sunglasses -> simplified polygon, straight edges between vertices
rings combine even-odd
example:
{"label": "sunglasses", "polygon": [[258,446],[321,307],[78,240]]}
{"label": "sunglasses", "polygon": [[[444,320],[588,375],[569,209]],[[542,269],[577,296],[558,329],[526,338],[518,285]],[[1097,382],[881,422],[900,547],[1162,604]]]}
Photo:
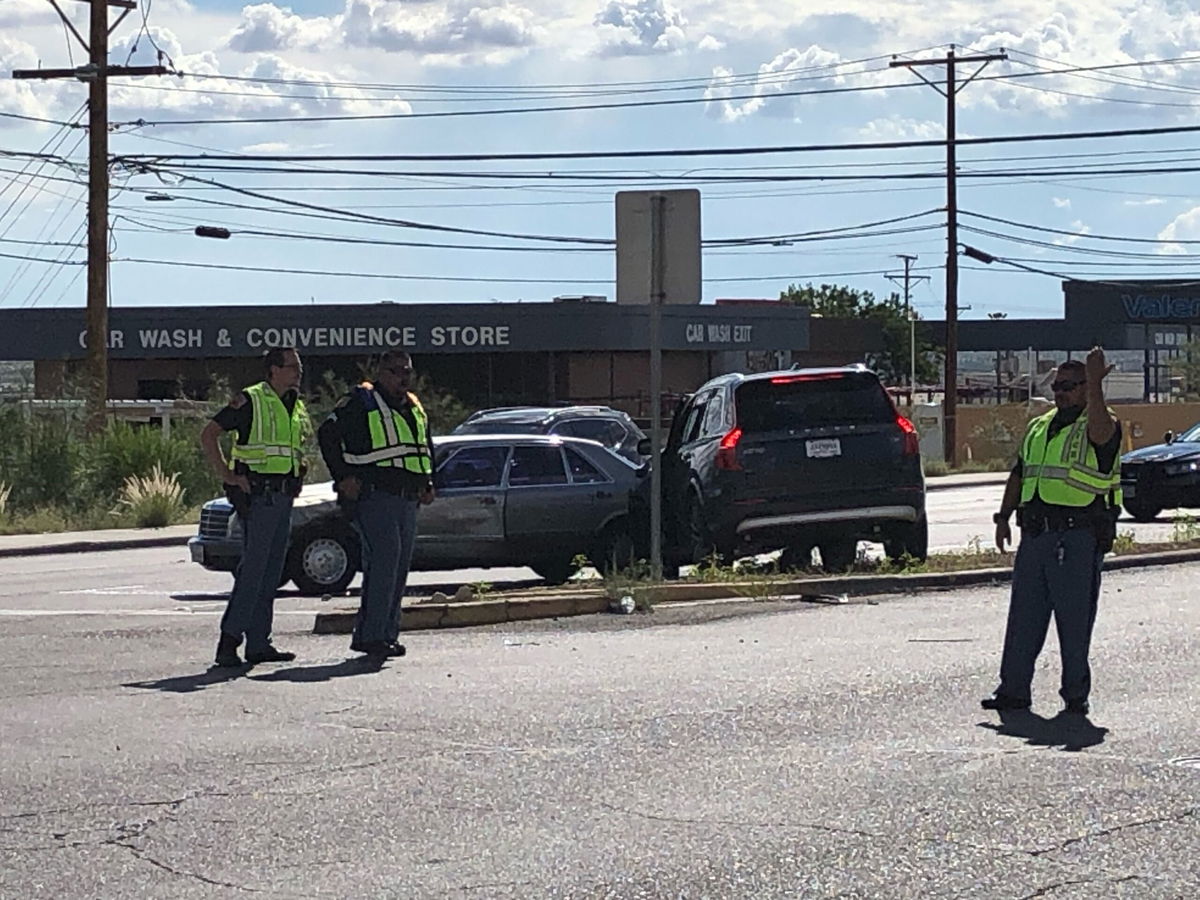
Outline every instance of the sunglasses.
{"label": "sunglasses", "polygon": [[1075,380],[1056,380],[1051,385],[1051,389],[1055,392],[1067,392],[1073,390],[1086,382]]}

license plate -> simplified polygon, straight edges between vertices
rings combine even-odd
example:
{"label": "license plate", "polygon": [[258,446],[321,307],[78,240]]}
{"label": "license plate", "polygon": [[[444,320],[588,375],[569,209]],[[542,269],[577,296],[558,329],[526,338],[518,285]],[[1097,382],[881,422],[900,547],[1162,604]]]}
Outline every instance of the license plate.
{"label": "license plate", "polygon": [[205,557],[204,547],[200,545],[193,545],[191,548],[191,558],[193,562],[203,564]]}
{"label": "license plate", "polygon": [[840,439],[826,439],[810,440],[806,441],[806,448],[807,456],[811,458],[827,458],[841,456],[841,448]]}

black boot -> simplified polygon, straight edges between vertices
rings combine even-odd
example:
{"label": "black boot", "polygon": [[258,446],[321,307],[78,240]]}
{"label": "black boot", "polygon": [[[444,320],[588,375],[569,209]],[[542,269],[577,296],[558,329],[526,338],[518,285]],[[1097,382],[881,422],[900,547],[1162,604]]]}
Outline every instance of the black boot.
{"label": "black boot", "polygon": [[986,710],[1002,711],[1011,710],[1026,710],[1031,707],[1031,703],[1028,699],[1019,698],[1004,694],[997,693],[982,700],[980,706]]}
{"label": "black boot", "polygon": [[271,662],[290,662],[296,659],[296,654],[292,652],[278,650],[272,645],[268,644],[264,649],[252,652],[247,651],[246,656],[247,663],[255,664]]}
{"label": "black boot", "polygon": [[222,632],[219,641],[215,658],[215,665],[219,667],[240,667],[243,663],[237,652],[241,642],[240,638]]}

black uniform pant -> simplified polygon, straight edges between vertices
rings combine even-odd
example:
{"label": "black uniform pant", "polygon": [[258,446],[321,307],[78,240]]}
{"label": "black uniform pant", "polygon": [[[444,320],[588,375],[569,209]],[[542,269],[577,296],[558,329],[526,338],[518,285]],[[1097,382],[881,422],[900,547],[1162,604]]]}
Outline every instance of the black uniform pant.
{"label": "black uniform pant", "polygon": [[998,693],[1029,701],[1036,660],[1043,648],[1052,613],[1056,623],[1062,659],[1061,697],[1066,701],[1086,701],[1091,690],[1091,676],[1088,656],[1098,603],[1103,555],[1098,549],[1094,530],[1086,527],[1064,530],[1048,530],[1036,535],[1023,535],[1016,555]]}

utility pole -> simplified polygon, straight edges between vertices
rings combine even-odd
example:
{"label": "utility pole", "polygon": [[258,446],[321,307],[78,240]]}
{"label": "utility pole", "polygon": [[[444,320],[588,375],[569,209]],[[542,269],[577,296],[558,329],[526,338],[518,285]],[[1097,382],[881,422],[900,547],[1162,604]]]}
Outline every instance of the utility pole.
{"label": "utility pole", "polygon": [[902,285],[906,314],[910,327],[910,402],[915,406],[916,366],[915,316],[911,306],[910,281],[932,280],[930,276],[911,276],[911,266],[919,258],[915,255],[901,254],[895,256],[904,262],[904,271],[901,282],[896,281],[899,276],[887,274],[887,278],[895,283]]}
{"label": "utility pole", "polygon": [[[103,427],[108,391],[108,206],[109,185],[107,81],[112,75],[164,75],[170,71],[164,66],[109,66],[108,61],[108,40],[111,33],[137,4],[130,0],[81,0],[90,4],[89,40],[85,41],[55,0],[49,0],[65,25],[89,55],[89,64],[71,69],[13,70],[12,77],[18,79],[59,79],[74,78],[89,85],[88,114],[88,203],[86,349],[89,430],[96,431]],[[120,8],[122,12],[114,23],[109,24],[109,8]]]}
{"label": "utility pole", "polygon": [[[956,99],[959,92],[984,70],[988,62],[1008,60],[1006,52],[958,57],[952,44],[945,58],[922,60],[892,60],[888,66],[908,68],[947,99],[946,145],[947,187],[947,216],[946,303],[945,315],[946,321],[944,427],[944,457],[952,467],[958,462],[956,427],[957,391],[957,330],[958,310],[957,219],[956,123]],[[946,79],[944,89],[918,71],[918,67],[931,65],[946,66]],[[979,68],[960,85],[957,81],[956,65],[961,63],[980,63]]]}

